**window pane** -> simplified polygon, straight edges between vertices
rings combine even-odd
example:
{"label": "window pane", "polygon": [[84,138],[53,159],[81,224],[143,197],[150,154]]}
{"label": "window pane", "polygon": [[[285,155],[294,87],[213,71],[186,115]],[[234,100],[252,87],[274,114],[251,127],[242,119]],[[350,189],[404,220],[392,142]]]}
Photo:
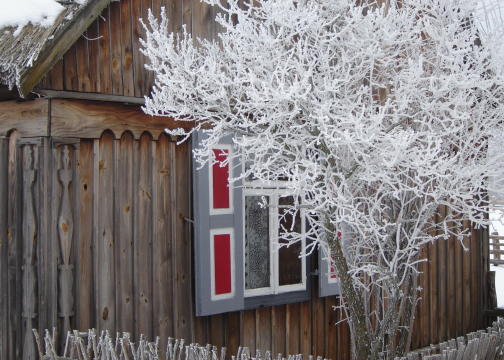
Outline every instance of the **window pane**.
{"label": "window pane", "polygon": [[[245,196],[245,289],[254,289],[266,287],[270,287],[270,250],[269,245],[270,241],[269,236],[269,207],[262,206],[262,196]],[[265,196],[268,206],[270,202],[269,197]]]}
{"label": "window pane", "polygon": [[[288,247],[283,246],[279,250],[279,286],[285,285],[298,284],[302,282],[302,261],[299,257],[301,250],[301,243],[299,242]],[[280,225],[279,232],[280,244],[288,242],[282,235],[285,231],[292,232],[301,233],[301,219],[300,214],[298,211],[294,219],[292,215],[286,214],[286,210],[281,207],[283,205],[293,205],[293,197],[279,197],[279,207]]]}

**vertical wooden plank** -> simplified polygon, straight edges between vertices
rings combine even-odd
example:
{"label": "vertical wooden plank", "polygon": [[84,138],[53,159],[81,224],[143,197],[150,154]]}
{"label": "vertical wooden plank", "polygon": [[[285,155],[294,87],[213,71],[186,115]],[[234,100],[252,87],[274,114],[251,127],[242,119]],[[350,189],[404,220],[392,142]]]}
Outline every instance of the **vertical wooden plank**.
{"label": "vertical wooden plank", "polygon": [[[153,188],[154,211],[153,258],[153,298],[154,324],[154,335],[159,337],[165,341],[168,336],[172,336],[173,332],[173,312],[172,314],[173,303],[172,240],[170,236],[170,204],[170,174],[173,170],[170,166],[169,156],[170,146],[168,136],[162,135],[157,142],[154,157],[153,177],[154,181]],[[161,348],[164,348],[165,344],[161,342]]]}
{"label": "vertical wooden plank", "polygon": [[478,318],[480,322],[478,329],[480,329],[489,325],[490,317],[485,315],[484,312],[488,307],[488,272],[489,268],[488,259],[488,250],[489,246],[488,239],[488,228],[482,228],[478,230],[478,259],[479,263],[477,268],[478,274],[479,290],[478,288],[479,295]]}
{"label": "vertical wooden plank", "polygon": [[99,330],[109,329],[113,334],[115,330],[115,276],[114,235],[113,231],[114,219],[114,191],[113,187],[114,181],[114,141],[113,134],[107,132],[103,134],[98,143],[98,154],[94,156],[97,161],[97,184],[95,193],[97,206],[95,209],[95,224],[97,224],[97,232],[95,238],[95,244],[96,254],[95,258],[96,264],[96,311],[97,319],[96,324]]}
{"label": "vertical wooden plank", "polygon": [[76,325],[79,330],[86,330],[93,326],[95,315],[93,307],[93,254],[92,250],[93,242],[93,194],[95,190],[93,186],[93,164],[94,160],[92,140],[82,140],[80,144],[79,155],[78,201],[79,211],[79,230],[76,234],[76,287],[75,291],[76,311]]}
{"label": "vertical wooden plank", "polygon": [[[463,297],[463,314],[464,312],[463,321],[463,333],[465,334],[469,333],[472,325],[471,322],[471,316],[472,304],[471,293],[472,285],[470,280],[471,264],[471,255],[469,250],[470,248],[471,238],[469,233],[469,236],[466,236],[463,241],[464,247],[462,262],[463,262],[463,283],[462,287]],[[464,229],[470,229],[470,225],[468,221],[464,221]]]}
{"label": "vertical wooden plank", "polygon": [[91,92],[91,84],[89,64],[88,39],[87,41],[88,35],[86,31],[77,41],[73,46],[76,52],[77,75],[78,81],[78,86],[77,90],[81,92]]}
{"label": "vertical wooden plank", "polygon": [[190,188],[191,190],[190,159],[191,155],[190,148],[190,143],[186,142],[175,147],[175,143],[170,143],[171,147],[171,152],[175,153],[175,172],[172,172],[171,180],[174,184],[173,192],[175,200],[173,204],[172,215],[173,223],[170,225],[175,229],[173,240],[175,244],[174,253],[175,276],[174,295],[174,308],[175,336],[188,339],[191,337],[192,302],[187,300],[192,298],[191,283],[191,271],[192,267],[190,226],[186,220],[190,215]]}
{"label": "vertical wooden plank", "polygon": [[98,17],[99,25],[100,36],[99,40],[100,55],[99,62],[100,76],[101,88],[101,93],[110,94],[112,93],[112,79],[111,60],[110,35],[111,31],[110,6],[104,9],[100,17]]}
{"label": "vertical wooden plank", "polygon": [[433,344],[438,342],[439,337],[438,332],[438,327],[439,327],[437,319],[438,315],[438,276],[439,268],[438,270],[437,251],[437,244],[431,242],[428,246],[428,253],[429,279],[429,297],[430,319],[430,336],[429,343]]}
{"label": "vertical wooden plank", "polygon": [[203,2],[197,1],[193,1],[191,13],[192,17],[192,34],[195,41],[197,38],[210,40],[214,38],[215,30],[215,22],[213,18],[215,14],[212,10],[212,6]]}
{"label": "vertical wooden plank", "polygon": [[[350,332],[348,322],[345,320],[346,316],[341,309],[338,312],[338,318],[340,322],[338,326],[338,360],[350,360],[351,354],[351,349]],[[341,298],[337,298],[337,306],[341,306]]]}
{"label": "vertical wooden plank", "polygon": [[[61,255],[59,243],[59,235],[58,231],[59,227],[58,218],[63,189],[59,181],[59,175],[58,171],[61,166],[61,147],[59,143],[51,142],[50,167],[49,173],[50,191],[50,197],[52,201],[50,203],[50,229],[47,243],[45,245],[46,258],[45,273],[44,279],[47,287],[46,298],[47,322],[45,323],[46,327],[50,329],[53,327],[62,328],[63,324],[60,320],[58,309],[58,299],[59,291],[58,274],[61,263]],[[58,340],[58,348],[61,343],[63,336],[60,331]]]}
{"label": "vertical wooden plank", "polygon": [[456,337],[456,318],[458,315],[456,312],[456,290],[455,292],[456,279],[455,272],[456,274],[455,263],[455,244],[456,238],[450,237],[447,241],[447,257],[448,261],[447,274],[447,304],[448,326],[448,331],[447,338],[450,339]]}
{"label": "vertical wooden plank", "polygon": [[23,359],[31,360],[36,358],[36,353],[35,342],[32,335],[32,329],[35,325],[35,319],[37,316],[37,291],[38,273],[36,269],[37,264],[36,255],[37,248],[36,243],[37,225],[38,219],[35,201],[36,193],[36,180],[38,164],[38,150],[36,145],[22,145],[22,174],[23,178],[22,187],[22,246],[23,250],[22,273],[22,287],[23,347]]}
{"label": "vertical wooden plank", "polygon": [[[452,239],[455,243],[454,246],[455,268],[455,297],[456,331],[455,336],[460,336],[465,334],[463,331],[463,318],[466,316],[463,312],[463,296],[464,291],[463,286],[463,269],[462,265],[463,257],[463,249],[462,245],[458,239]],[[462,227],[462,224],[458,225]]]}
{"label": "vertical wooden plank", "polygon": [[[447,264],[447,240],[439,239],[436,244],[438,252],[437,254],[438,258],[438,288],[439,300],[438,307],[439,311],[438,315],[437,320],[439,327],[438,336],[439,334],[438,342],[441,342],[447,340],[447,323],[448,319],[447,314],[447,274],[448,269]],[[444,217],[446,209],[442,208],[440,210],[440,222]]]}
{"label": "vertical wooden plank", "polygon": [[428,260],[429,253],[429,249],[427,245],[422,248],[421,255],[425,260],[425,261],[421,263],[420,285],[422,289],[420,294],[421,298],[420,307],[420,317],[421,321],[419,346],[422,347],[430,345],[430,318],[429,295],[429,278],[430,272]]}
{"label": "vertical wooden plank", "polygon": [[306,356],[312,354],[312,342],[311,340],[312,336],[311,313],[311,302],[304,302],[300,304],[300,327],[301,331],[300,338],[300,352]]}
{"label": "vertical wooden plank", "polygon": [[143,91],[145,87],[144,74],[144,67],[143,69],[144,60],[143,56],[140,51],[141,46],[139,40],[142,35],[143,37],[143,31],[139,20],[142,15],[142,0],[132,0],[131,17],[132,31],[133,29],[132,36],[133,65],[134,85],[134,96],[140,97],[144,95]]}
{"label": "vertical wooden plank", "polygon": [[241,326],[241,330],[240,332],[242,335],[241,343],[244,347],[248,347],[251,353],[251,354],[255,354],[256,348],[256,327],[255,314],[255,310],[247,310],[242,312]]}
{"label": "vertical wooden plank", "polygon": [[[198,316],[193,318],[193,323],[192,342],[201,344],[205,344],[209,342],[208,337],[209,339],[208,332],[208,327],[209,317],[202,316]],[[235,334],[230,334],[230,336],[237,335]],[[240,345],[240,341],[238,338],[238,342]],[[239,337],[239,330],[237,334]]]}
{"label": "vertical wooden plank", "polygon": [[296,354],[300,353],[300,303],[294,303],[292,304],[287,304],[286,307],[286,352],[290,354]]}
{"label": "vertical wooden plank", "polygon": [[165,11],[167,16],[169,20],[168,27],[169,25],[169,31],[174,33],[181,32],[182,28],[184,12],[184,0],[163,0],[161,5],[165,6]]}
{"label": "vertical wooden plank", "polygon": [[117,193],[121,195],[117,197],[116,202],[117,206],[116,211],[117,216],[116,237],[116,260],[117,258],[116,271],[119,275],[117,279],[117,292],[116,296],[117,316],[117,328],[121,331],[125,331],[134,333],[135,322],[134,321],[134,311],[133,254],[133,233],[134,229],[133,220],[134,209],[133,208],[133,180],[134,172],[139,170],[134,168],[134,140],[132,134],[126,132],[121,138],[118,146],[117,167]]}
{"label": "vertical wooden plank", "polygon": [[[478,269],[480,273],[480,287],[479,291],[481,299],[478,316],[481,322],[479,329],[491,325],[492,318],[484,314],[484,310],[490,308],[488,303],[489,299],[488,279],[489,273],[489,231],[488,227],[486,228],[481,228],[479,231],[479,252],[480,266]],[[488,197],[486,200],[488,201]]]}
{"label": "vertical wooden plank", "polygon": [[227,322],[226,325],[226,344],[228,356],[234,355],[236,356],[238,348],[241,344],[240,343],[240,331],[241,333],[240,324],[240,312],[234,312],[225,314]]}
{"label": "vertical wooden plank", "polygon": [[123,0],[118,3],[120,7],[121,15],[121,29],[120,33],[121,37],[120,39],[121,43],[122,79],[123,89],[122,95],[127,96],[134,96],[134,94],[133,56],[132,49],[132,23],[131,10],[132,2],[137,0]]}
{"label": "vertical wooden plank", "polygon": [[136,194],[135,219],[134,254],[135,301],[136,328],[139,333],[152,339],[152,321],[153,317],[152,304],[152,192],[152,137],[148,134],[143,134],[139,141],[138,161],[135,166],[138,175],[138,185],[135,190]]}
{"label": "vertical wooden plank", "polygon": [[312,339],[312,351],[313,355],[323,354],[325,347],[325,342],[324,325],[325,323],[323,298],[312,297],[312,332],[313,330]]}
{"label": "vertical wooden plank", "polygon": [[338,320],[337,311],[335,310],[336,302],[336,297],[332,296],[326,298],[327,314],[326,318],[327,328],[327,336],[325,356],[329,359],[336,360],[338,355],[338,341],[337,324]]}
{"label": "vertical wooden plank", "polygon": [[100,66],[101,68],[99,39],[100,35],[100,29],[99,25],[102,20],[98,19],[91,24],[87,30],[88,38],[89,75],[90,80],[91,78],[90,89],[91,92],[101,92],[101,83],[100,79],[101,75]]}
{"label": "vertical wooden plank", "polygon": [[18,232],[19,206],[19,171],[18,167],[19,161],[19,156],[17,146],[19,135],[16,131],[10,134],[9,141],[7,179],[8,177],[8,216],[7,220],[8,268],[8,296],[9,330],[8,328],[9,340],[8,349],[10,359],[19,359],[21,355],[21,305],[19,300],[21,291],[21,278],[20,247],[21,243]]}
{"label": "vertical wooden plank", "polygon": [[76,52],[75,47],[71,47],[66,53],[63,58],[64,62],[63,72],[64,72],[63,80],[64,86],[64,90],[71,91],[76,91],[78,88],[77,67],[77,63]]}
{"label": "vertical wooden plank", "polygon": [[61,318],[60,323],[60,331],[62,342],[66,339],[66,334],[74,328],[71,324],[71,317],[74,317],[74,262],[75,256],[71,256],[74,252],[74,233],[78,231],[78,227],[74,229],[74,220],[76,207],[72,200],[75,199],[76,169],[75,162],[78,161],[76,147],[66,143],[58,146],[56,171],[60,196],[56,202],[59,209],[53,214],[55,218],[57,226],[56,228],[57,238],[55,249],[59,256],[58,277],[58,316]]}
{"label": "vertical wooden plank", "polygon": [[122,62],[121,54],[122,56],[121,43],[121,6],[120,2],[112,2],[109,6],[110,23],[109,32],[109,38],[111,70],[111,93],[117,95],[123,95]]}
{"label": "vertical wooden plank", "polygon": [[57,251],[54,247],[57,234],[53,223],[52,216],[55,201],[52,201],[54,183],[53,164],[54,163],[52,146],[49,139],[45,138],[41,140],[42,146],[39,152],[39,190],[37,207],[40,208],[40,223],[37,236],[38,249],[37,253],[38,259],[38,271],[44,275],[39,278],[37,303],[45,305],[38,308],[38,328],[41,330],[57,325],[57,262],[58,256]]}
{"label": "vertical wooden plank", "polygon": [[191,33],[193,30],[192,17],[192,13],[193,3],[198,2],[198,0],[180,0],[177,2],[181,3],[182,7],[182,24],[186,26],[186,27]]}
{"label": "vertical wooden plank", "polygon": [[287,355],[286,344],[286,334],[287,330],[286,323],[286,305],[280,305],[272,307],[271,311],[271,315],[272,333],[271,348],[272,354],[281,353]]}
{"label": "vertical wooden plank", "polygon": [[271,350],[271,337],[272,333],[271,322],[271,307],[260,307],[255,310],[255,315],[256,327],[255,325],[256,333],[256,350],[260,350],[264,355],[264,351]]}
{"label": "vertical wooden plank", "polygon": [[[155,17],[159,19],[160,9],[160,0],[142,0],[142,18],[144,22],[147,22],[148,14],[148,10],[150,9]],[[144,66],[149,62],[148,58],[142,55],[143,61],[143,72],[144,82],[143,95],[148,95],[150,92],[153,84],[154,74],[152,71],[147,71]],[[142,28],[142,33],[145,34],[145,33]]]}
{"label": "vertical wooden plank", "polygon": [[64,60],[60,59],[53,67],[48,75],[48,83],[50,87],[50,89],[59,90],[63,90],[64,88],[63,74],[64,70]]}
{"label": "vertical wooden plank", "polygon": [[209,332],[209,343],[215,346],[220,347],[224,346],[225,341],[224,340],[224,316],[221,314],[211,315],[210,319],[209,327],[210,331]]}
{"label": "vertical wooden plank", "polygon": [[471,268],[471,302],[472,306],[471,311],[471,323],[475,326],[479,325],[480,321],[478,317],[478,310],[480,305],[479,292],[479,276],[478,269],[480,265],[479,258],[479,244],[478,231],[472,223],[471,225],[471,241],[470,246]]}
{"label": "vertical wooden plank", "polygon": [[3,293],[0,297],[0,358],[4,359],[8,359],[9,320],[8,301],[9,296],[6,291],[9,287],[8,280],[8,240],[7,238],[8,230],[8,156],[9,142],[7,138],[0,137],[0,288],[3,289]]}

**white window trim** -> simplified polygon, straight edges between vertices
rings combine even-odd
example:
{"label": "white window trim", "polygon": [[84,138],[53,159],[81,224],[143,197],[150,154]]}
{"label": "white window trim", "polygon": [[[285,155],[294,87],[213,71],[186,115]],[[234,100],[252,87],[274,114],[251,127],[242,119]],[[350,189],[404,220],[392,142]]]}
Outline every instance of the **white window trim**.
{"label": "white window trim", "polygon": [[[306,256],[301,256],[301,283],[285,285],[279,285],[279,230],[278,205],[280,195],[288,195],[290,190],[282,188],[269,188],[256,186],[253,188],[244,187],[243,192],[243,206],[245,206],[245,196],[268,196],[270,200],[269,205],[269,209],[276,209],[276,211],[269,211],[269,234],[270,240],[269,245],[270,263],[270,286],[261,288],[251,289],[244,289],[244,297],[249,297],[269,295],[273,295],[306,290]],[[242,219],[244,237],[243,246],[243,253],[245,256],[246,232],[245,211],[243,211],[243,221]],[[306,223],[303,212],[301,209],[301,230],[302,234],[306,234]],[[302,252],[306,247],[306,240],[304,236],[301,244]],[[245,288],[245,268],[243,274],[243,283]],[[244,257],[243,266],[247,263]],[[280,183],[285,186],[285,182]]]}

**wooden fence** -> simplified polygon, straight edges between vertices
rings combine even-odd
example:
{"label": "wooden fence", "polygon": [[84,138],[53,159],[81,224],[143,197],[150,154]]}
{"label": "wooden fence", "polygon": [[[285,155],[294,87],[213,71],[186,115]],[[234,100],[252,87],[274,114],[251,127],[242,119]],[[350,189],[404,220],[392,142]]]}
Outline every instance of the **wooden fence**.
{"label": "wooden fence", "polygon": [[[104,331],[99,335],[92,329],[86,332],[72,331],[67,334],[61,357],[57,356],[56,335],[46,330],[43,340],[35,329],[34,332],[40,358],[49,360],[70,359],[90,359],[97,360],[101,359],[170,360],[225,360],[228,356],[226,348],[209,345],[200,345],[196,343],[186,344],[184,339],[167,338],[165,349],[161,347],[159,337],[152,342],[142,337],[135,343],[129,333],[119,333],[114,337]],[[460,337],[410,353],[407,357],[395,358],[395,360],[504,360],[504,319],[500,318],[485,330],[470,333],[465,337]],[[239,347],[236,353],[230,354],[232,360],[303,360],[303,354],[290,355],[272,354],[268,349],[264,353],[258,350],[253,355],[248,347]],[[380,359],[387,359],[386,354],[381,354]],[[317,355],[316,360],[328,360]],[[309,355],[307,360],[313,360],[315,356]]]}

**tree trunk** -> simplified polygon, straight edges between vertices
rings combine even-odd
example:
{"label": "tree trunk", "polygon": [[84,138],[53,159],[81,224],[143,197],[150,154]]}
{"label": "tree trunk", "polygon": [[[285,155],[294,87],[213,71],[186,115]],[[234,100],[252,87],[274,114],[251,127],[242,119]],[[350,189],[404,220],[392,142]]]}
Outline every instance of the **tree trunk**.
{"label": "tree trunk", "polygon": [[335,232],[332,224],[328,224],[328,228],[332,236],[329,242],[332,257],[334,261],[341,283],[342,296],[347,310],[349,324],[353,335],[351,339],[353,347],[353,358],[357,360],[369,360],[376,359],[377,354],[371,354],[371,344],[368,330],[366,324],[366,315],[364,305],[359,294],[354,288],[352,278],[348,273],[348,267],[347,260],[343,252],[340,240],[337,236],[334,236]]}

